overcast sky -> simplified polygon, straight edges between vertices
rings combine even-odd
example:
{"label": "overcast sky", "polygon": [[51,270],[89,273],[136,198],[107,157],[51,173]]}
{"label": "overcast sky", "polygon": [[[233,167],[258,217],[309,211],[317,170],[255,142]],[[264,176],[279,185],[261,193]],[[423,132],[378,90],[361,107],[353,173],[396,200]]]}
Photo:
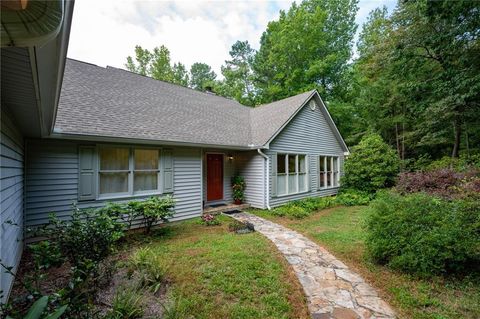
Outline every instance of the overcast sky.
{"label": "overcast sky", "polygon": [[[205,1],[201,0],[163,1],[108,0],[76,0],[68,53],[68,57],[103,66],[108,65],[123,68],[128,55],[134,55],[134,48],[137,44],[148,49],[162,45],[167,46],[171,53],[172,62],[183,62],[188,68],[195,62],[203,62],[211,65],[216,72],[220,74],[220,67],[229,56],[229,49],[236,40],[248,40],[254,48],[258,50],[260,37],[270,20],[278,19],[280,9],[287,10],[293,1],[263,1],[259,0],[243,1]],[[391,13],[397,0],[360,0],[357,23],[361,26],[370,11],[379,6],[386,5]]]}

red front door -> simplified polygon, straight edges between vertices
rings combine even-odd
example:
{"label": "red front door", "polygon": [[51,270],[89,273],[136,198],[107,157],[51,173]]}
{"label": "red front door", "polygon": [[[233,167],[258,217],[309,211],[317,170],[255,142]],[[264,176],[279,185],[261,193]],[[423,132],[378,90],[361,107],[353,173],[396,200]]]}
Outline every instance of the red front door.
{"label": "red front door", "polygon": [[223,154],[207,154],[207,201],[222,200],[223,198]]}

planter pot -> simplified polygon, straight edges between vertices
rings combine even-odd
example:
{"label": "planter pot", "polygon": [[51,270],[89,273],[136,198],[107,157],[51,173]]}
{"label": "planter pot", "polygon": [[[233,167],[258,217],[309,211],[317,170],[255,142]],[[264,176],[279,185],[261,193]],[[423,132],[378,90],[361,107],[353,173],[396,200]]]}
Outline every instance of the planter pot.
{"label": "planter pot", "polygon": [[242,204],[242,200],[236,199],[234,200],[234,204],[238,205]]}

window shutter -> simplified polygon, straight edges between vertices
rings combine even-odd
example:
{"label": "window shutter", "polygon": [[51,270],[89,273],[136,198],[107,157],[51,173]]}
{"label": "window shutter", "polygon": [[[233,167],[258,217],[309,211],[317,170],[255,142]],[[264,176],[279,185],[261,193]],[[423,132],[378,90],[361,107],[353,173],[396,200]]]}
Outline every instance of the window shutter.
{"label": "window shutter", "polygon": [[277,154],[276,152],[271,154],[271,195],[272,197],[276,197],[277,193]]}
{"label": "window shutter", "polygon": [[78,197],[79,200],[91,200],[95,199],[96,195],[96,169],[95,146],[79,146],[79,174]]}
{"label": "window shutter", "polygon": [[163,162],[163,193],[172,193],[174,189],[173,172],[173,157],[172,153],[173,153],[171,149],[164,149],[161,154]]}

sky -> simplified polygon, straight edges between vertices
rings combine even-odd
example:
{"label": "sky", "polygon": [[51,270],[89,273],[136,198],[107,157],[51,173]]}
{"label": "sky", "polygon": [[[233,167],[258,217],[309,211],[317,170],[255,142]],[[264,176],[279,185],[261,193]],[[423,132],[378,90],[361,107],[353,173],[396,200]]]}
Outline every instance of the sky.
{"label": "sky", "polygon": [[[275,1],[254,0],[244,1],[220,1],[188,0],[173,1],[119,0],[77,0],[75,3],[69,47],[67,57],[95,64],[104,67],[108,65],[125,69],[126,56],[134,56],[135,44],[147,49],[152,49],[163,44],[170,50],[172,62],[181,62],[189,68],[194,62],[203,62],[209,64],[218,75],[221,66],[229,57],[229,49],[238,40],[248,40],[254,49],[258,49],[261,35],[266,28],[269,21],[278,19],[280,10],[288,10],[292,2],[283,0]],[[359,9],[356,20],[360,27],[370,11],[385,4],[391,13],[397,0],[359,0]]]}

